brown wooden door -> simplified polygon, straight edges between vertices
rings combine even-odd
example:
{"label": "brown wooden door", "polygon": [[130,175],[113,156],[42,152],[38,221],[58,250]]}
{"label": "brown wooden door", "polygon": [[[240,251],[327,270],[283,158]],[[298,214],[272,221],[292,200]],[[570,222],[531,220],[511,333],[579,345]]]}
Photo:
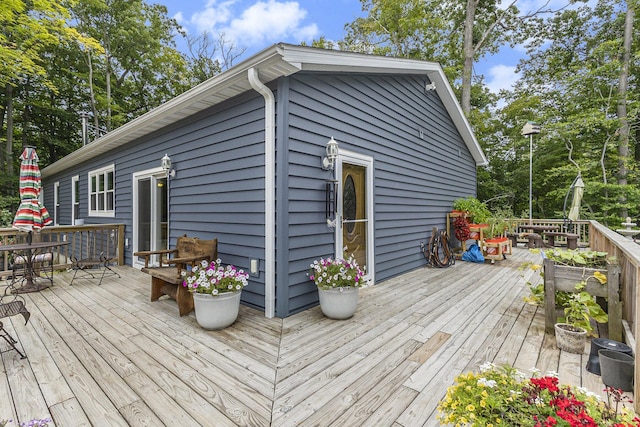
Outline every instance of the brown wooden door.
{"label": "brown wooden door", "polygon": [[342,168],[342,237],[344,250],[343,255],[346,260],[353,254],[360,267],[363,269],[367,266],[367,250],[368,238],[367,234],[368,228],[367,207],[367,202],[366,167],[347,163],[343,163]]}

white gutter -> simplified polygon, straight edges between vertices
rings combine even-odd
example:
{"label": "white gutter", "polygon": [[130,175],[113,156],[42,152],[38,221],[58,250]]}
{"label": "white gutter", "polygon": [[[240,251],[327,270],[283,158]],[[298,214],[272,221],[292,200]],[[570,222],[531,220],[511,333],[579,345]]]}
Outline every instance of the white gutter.
{"label": "white gutter", "polygon": [[268,318],[273,318],[275,314],[275,99],[271,90],[260,81],[257,70],[253,67],[248,70],[248,80],[252,88],[263,96],[265,100],[265,245],[265,316]]}

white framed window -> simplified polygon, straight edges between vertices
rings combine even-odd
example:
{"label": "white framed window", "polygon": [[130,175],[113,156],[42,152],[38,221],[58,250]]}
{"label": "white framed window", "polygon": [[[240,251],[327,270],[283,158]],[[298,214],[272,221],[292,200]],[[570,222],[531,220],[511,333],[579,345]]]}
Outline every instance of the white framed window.
{"label": "white framed window", "polygon": [[76,224],[76,220],[79,219],[80,203],[80,195],[79,176],[77,175],[72,177],[72,219],[71,224],[74,225]]}
{"label": "white framed window", "polygon": [[54,184],[54,208],[53,219],[54,225],[59,225],[60,203],[60,184],[57,180]]}
{"label": "white framed window", "polygon": [[115,210],[114,205],[115,201],[114,164],[110,166],[89,172],[88,177],[89,199],[89,207],[88,205],[89,216],[94,216],[111,217],[115,216]]}

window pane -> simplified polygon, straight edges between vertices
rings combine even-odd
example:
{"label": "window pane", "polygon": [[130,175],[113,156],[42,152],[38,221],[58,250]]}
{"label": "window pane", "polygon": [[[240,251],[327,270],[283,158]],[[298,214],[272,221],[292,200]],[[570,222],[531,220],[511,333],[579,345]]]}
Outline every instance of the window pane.
{"label": "window pane", "polygon": [[105,202],[104,193],[100,193],[102,194],[99,194],[97,199],[98,201],[98,205],[97,209],[102,212],[105,208]]}
{"label": "window pane", "polygon": [[91,210],[96,210],[96,194],[92,194],[91,197]]}
{"label": "window pane", "polygon": [[112,172],[108,172],[107,175],[107,183],[106,190],[113,190],[114,188],[114,184],[113,179],[114,173]]}
{"label": "window pane", "polygon": [[114,208],[114,194],[113,192],[109,192],[106,194],[107,198],[107,205],[106,209],[110,211],[112,211]]}
{"label": "window pane", "polygon": [[104,174],[100,174],[99,176],[98,174],[98,190],[99,192],[103,192],[105,188],[104,187],[105,182],[105,178]]}
{"label": "window pane", "polygon": [[97,191],[96,176],[94,175],[95,176],[91,176],[91,192],[94,193]]}
{"label": "window pane", "polygon": [[80,197],[79,186],[79,181],[74,181],[74,187],[75,201],[78,202],[79,202]]}

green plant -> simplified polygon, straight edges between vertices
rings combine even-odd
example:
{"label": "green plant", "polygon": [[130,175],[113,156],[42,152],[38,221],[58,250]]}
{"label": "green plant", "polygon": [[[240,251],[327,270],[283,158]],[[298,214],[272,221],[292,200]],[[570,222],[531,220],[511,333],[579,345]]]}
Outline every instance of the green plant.
{"label": "green plant", "polygon": [[588,279],[593,277],[604,285],[607,281],[607,277],[603,274],[595,271],[594,275],[576,284],[576,293],[570,293],[564,306],[565,317],[558,320],[570,325],[575,328],[580,328],[585,329],[588,333],[592,332],[591,318],[599,323],[604,323],[608,322],[608,316],[597,303],[594,297],[584,290]]}
{"label": "green plant", "polygon": [[360,287],[364,286],[364,273],[360,268],[352,254],[348,260],[327,258],[323,258],[316,260],[310,265],[311,269],[309,276],[312,281],[321,289],[328,289],[348,287]]}
{"label": "green plant", "polygon": [[618,427],[639,426],[640,419],[634,418],[633,412],[626,409],[618,392],[618,400],[614,395],[615,406],[611,405],[611,400],[604,402],[596,395],[583,388],[560,385],[556,373],[549,373],[545,376],[539,376],[539,371],[534,370],[530,377],[509,366],[499,367],[489,363],[482,366],[479,373],[472,372],[460,374],[438,405],[439,418],[442,423],[460,426],[483,426],[487,427],[508,426],[590,426],[594,427],[601,426]]}
{"label": "green plant", "polygon": [[575,266],[591,268],[606,268],[607,264],[616,262],[614,257],[607,258],[608,254],[607,252],[588,250],[554,248],[549,250],[545,250],[545,256],[553,261],[557,264],[571,266]]}
{"label": "green plant", "polygon": [[[596,301],[594,297],[584,290],[589,280],[594,279],[603,285],[607,283],[607,276],[599,271],[595,271],[592,275],[577,283],[575,287],[576,292],[555,291],[555,306],[563,308],[565,316],[557,320],[562,323],[566,323],[575,328],[583,328],[591,335],[593,329],[591,320],[601,323],[608,323],[608,316]],[[572,250],[556,248],[545,252],[545,256],[553,260],[556,264],[589,268],[602,268],[608,265],[607,253],[588,250]],[[528,303],[540,306],[544,304],[544,283],[540,282],[535,285],[529,282],[530,295],[523,298]],[[544,272],[540,265],[528,263],[520,267],[529,268],[540,272],[541,277],[544,278]]]}
{"label": "green plant", "polygon": [[486,204],[471,196],[464,198],[459,198],[455,200],[452,205],[454,210],[458,210],[463,212],[467,212],[467,215],[471,218],[473,222],[478,224],[482,223],[486,223],[492,215]]}
{"label": "green plant", "polygon": [[231,265],[225,267],[221,265],[221,260],[211,262],[204,260],[198,265],[194,266],[190,271],[182,270],[181,274],[183,278],[183,286],[187,288],[190,292],[194,292],[215,295],[242,290],[248,283],[248,274]]}

